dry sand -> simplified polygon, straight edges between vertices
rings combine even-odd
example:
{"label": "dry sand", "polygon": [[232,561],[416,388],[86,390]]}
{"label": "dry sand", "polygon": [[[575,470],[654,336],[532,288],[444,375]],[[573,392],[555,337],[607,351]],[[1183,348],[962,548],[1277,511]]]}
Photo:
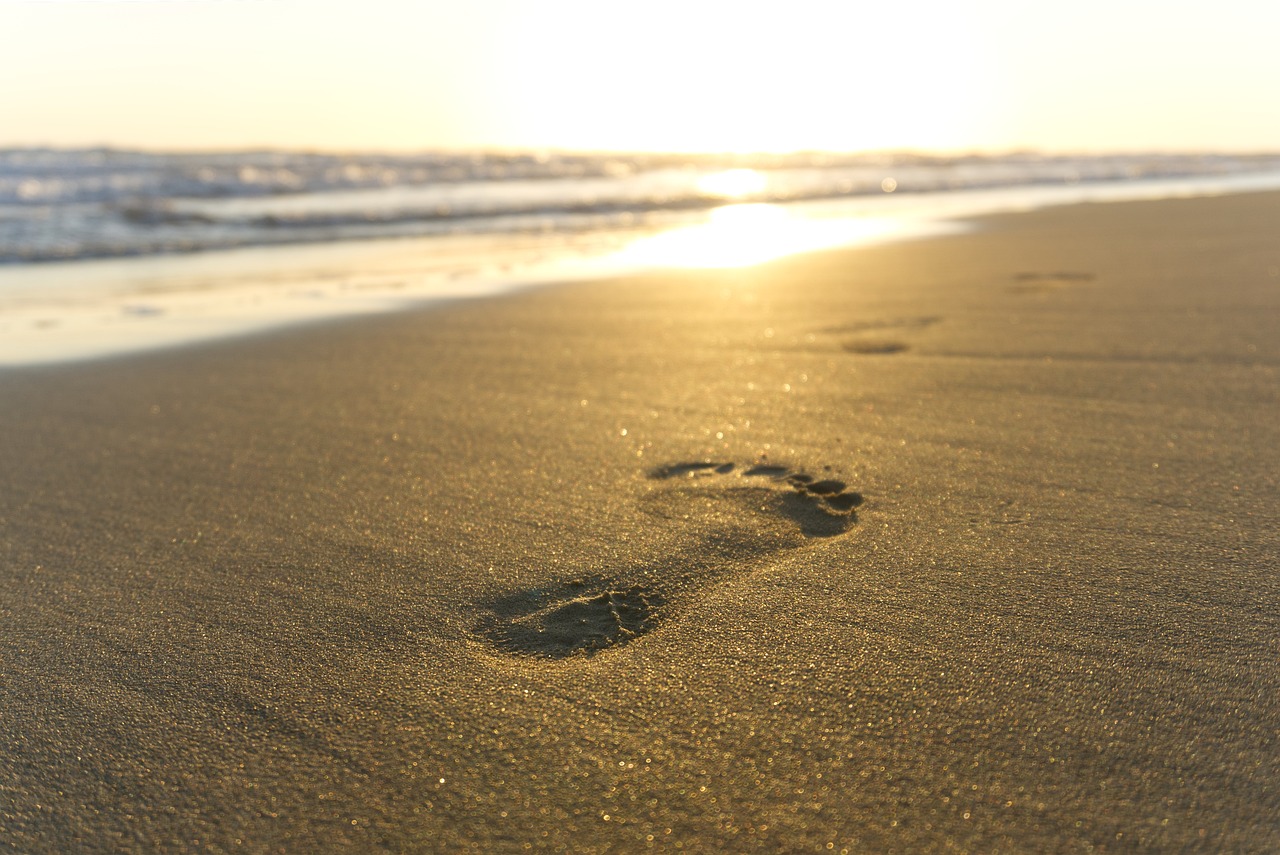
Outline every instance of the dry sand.
{"label": "dry sand", "polygon": [[761,267],[574,285],[141,357],[0,374],[0,843],[4,851],[644,851],[1278,851],[1280,843],[1280,193],[1084,206],[984,220],[976,233],[799,258]]}

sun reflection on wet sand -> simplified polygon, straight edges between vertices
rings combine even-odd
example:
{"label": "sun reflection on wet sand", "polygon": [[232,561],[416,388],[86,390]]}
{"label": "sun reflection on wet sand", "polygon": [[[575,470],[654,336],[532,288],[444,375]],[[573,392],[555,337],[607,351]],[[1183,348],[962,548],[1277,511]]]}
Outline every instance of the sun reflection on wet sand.
{"label": "sun reflection on wet sand", "polygon": [[712,210],[707,222],[637,239],[616,257],[623,264],[645,266],[715,268],[749,266],[793,254],[884,239],[908,229],[907,223],[897,218],[841,218],[825,219],[796,216],[782,206],[766,204],[739,204]]}

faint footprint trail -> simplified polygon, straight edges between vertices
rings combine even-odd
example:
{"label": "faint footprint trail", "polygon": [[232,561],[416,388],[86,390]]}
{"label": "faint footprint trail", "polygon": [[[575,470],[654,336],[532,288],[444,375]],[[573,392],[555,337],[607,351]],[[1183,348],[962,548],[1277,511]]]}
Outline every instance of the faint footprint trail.
{"label": "faint footprint trail", "polygon": [[657,627],[674,601],[701,590],[732,572],[748,570],[756,559],[847,533],[857,522],[855,511],[864,498],[835,477],[820,478],[789,467],[764,463],[743,465],[725,461],[685,461],[659,466],[648,473],[649,480],[661,482],[641,499],[640,509],[652,516],[677,523],[688,523],[694,531],[688,548],[654,566],[621,568],[616,578],[579,579],[561,585],[518,591],[487,604],[489,616],[479,629],[496,648],[507,654],[558,660],[589,657],[631,643]]}
{"label": "faint footprint trail", "polygon": [[842,347],[846,352],[865,355],[886,355],[900,353],[909,350],[909,345],[901,341],[884,339],[869,339],[865,340],[851,340],[843,343]]}
{"label": "faint footprint trail", "polygon": [[1039,272],[1025,271],[1013,275],[1014,284],[1008,289],[1014,294],[1047,294],[1060,289],[1094,281],[1097,277],[1095,273],[1077,271]]}
{"label": "faint footprint trail", "polygon": [[912,333],[926,329],[940,322],[941,318],[934,316],[906,317],[870,319],[843,325],[825,328],[821,333],[842,335],[841,349],[849,353],[861,355],[890,355],[902,353],[911,349],[911,345],[905,340],[892,336]]}

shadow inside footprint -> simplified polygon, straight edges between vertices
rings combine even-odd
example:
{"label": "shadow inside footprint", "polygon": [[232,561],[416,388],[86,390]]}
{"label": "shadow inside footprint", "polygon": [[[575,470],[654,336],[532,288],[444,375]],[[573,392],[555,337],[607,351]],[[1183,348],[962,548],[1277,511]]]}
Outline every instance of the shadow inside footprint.
{"label": "shadow inside footprint", "polygon": [[905,343],[900,341],[879,339],[860,339],[843,342],[842,347],[846,352],[865,355],[884,355],[900,353],[908,350],[909,346]]}
{"label": "shadow inside footprint", "polygon": [[492,603],[494,619],[484,632],[499,648],[511,653],[562,659],[577,655],[591,656],[605,649],[629,643],[654,628],[660,597],[638,586],[623,588],[576,581],[554,591],[535,589],[510,595]]}
{"label": "shadow inside footprint", "polygon": [[801,534],[809,538],[827,538],[842,534],[849,530],[856,521],[856,517],[851,513],[834,513],[821,503],[814,501],[813,497],[798,493],[787,493],[780,496],[783,513],[799,526]]}

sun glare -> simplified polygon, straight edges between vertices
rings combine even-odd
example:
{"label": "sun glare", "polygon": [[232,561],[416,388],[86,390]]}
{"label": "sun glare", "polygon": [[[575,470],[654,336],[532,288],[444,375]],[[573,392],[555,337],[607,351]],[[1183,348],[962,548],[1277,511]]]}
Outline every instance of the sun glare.
{"label": "sun glare", "polygon": [[715,209],[705,223],[638,239],[620,253],[618,258],[625,263],[656,267],[718,268],[742,267],[757,264],[798,253],[869,241],[888,235],[901,225],[890,219],[867,218],[813,219],[794,215],[782,206],[763,204],[738,204]]}
{"label": "sun glare", "polygon": [[697,189],[705,195],[731,199],[736,199],[757,193],[764,189],[768,182],[767,177],[756,169],[736,168],[707,175],[697,182]]}

